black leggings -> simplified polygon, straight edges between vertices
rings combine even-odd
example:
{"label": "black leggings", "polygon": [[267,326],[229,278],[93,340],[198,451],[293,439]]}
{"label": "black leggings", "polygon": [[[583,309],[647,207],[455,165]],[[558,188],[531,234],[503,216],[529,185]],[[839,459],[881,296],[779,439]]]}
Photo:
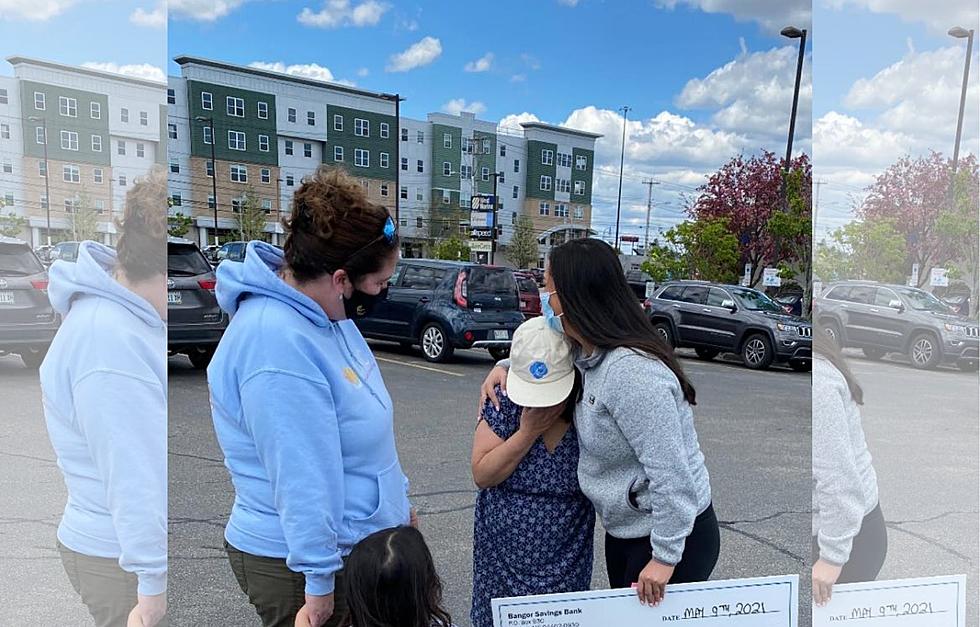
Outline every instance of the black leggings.
{"label": "black leggings", "polygon": [[[717,519],[711,504],[696,518],[691,532],[686,539],[681,561],[676,565],[669,583],[685,583],[706,581],[715,567],[720,551],[720,535]],[[605,537],[605,556],[610,588],[626,588],[638,581],[639,574],[648,564],[652,558],[652,549],[649,537],[630,539],[615,538],[607,533]]]}
{"label": "black leggings", "polygon": [[[875,581],[883,565],[887,552],[887,533],[885,521],[879,504],[864,518],[859,532],[853,540],[852,547],[848,561],[843,567],[837,583],[853,583]],[[812,556],[815,563],[819,558],[819,546],[816,536],[812,540]]]}

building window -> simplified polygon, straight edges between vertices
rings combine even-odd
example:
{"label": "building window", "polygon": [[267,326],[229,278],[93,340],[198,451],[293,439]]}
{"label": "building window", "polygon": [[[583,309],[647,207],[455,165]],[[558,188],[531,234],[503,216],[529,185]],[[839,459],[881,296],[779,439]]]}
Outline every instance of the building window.
{"label": "building window", "polygon": [[102,139],[101,135],[91,135],[91,150],[94,152],[102,152]]}
{"label": "building window", "polygon": [[423,192],[421,187],[420,187],[416,189],[416,201],[422,202],[424,198],[423,196]]}
{"label": "building window", "polygon": [[566,179],[555,178],[555,187],[557,192],[562,193],[570,193],[570,180]]}
{"label": "building window", "polygon": [[64,211],[69,214],[76,213],[80,206],[80,202],[78,198],[74,199],[64,199]]}
{"label": "building window", "polygon": [[178,139],[177,125],[172,123],[168,123],[168,137],[175,140]]}
{"label": "building window", "polygon": [[48,209],[48,199],[46,195],[41,195],[40,198],[40,205],[41,209]]}
{"label": "building window", "polygon": [[304,148],[304,157],[307,158],[312,158],[312,144],[307,142],[303,144]]}
{"label": "building window", "polygon": [[227,95],[226,100],[226,114],[233,117],[238,117],[245,118],[245,108],[244,99]]}
{"label": "building window", "polygon": [[442,203],[447,205],[451,203],[451,192],[448,190],[442,190]]}
{"label": "building window", "polygon": [[64,182],[75,183],[80,183],[80,168],[76,165],[63,165],[63,178]]}
{"label": "building window", "polygon": [[229,149],[233,150],[246,151],[246,136],[244,132],[229,130],[228,133],[228,145]]}
{"label": "building window", "polygon": [[136,146],[136,156],[139,158],[144,158],[145,156],[145,147],[143,143],[137,143]]}
{"label": "building window", "polygon": [[120,111],[120,121],[123,123],[129,123],[129,112],[128,108],[122,108]]}
{"label": "building window", "polygon": [[269,152],[270,148],[270,144],[268,135],[260,134],[258,137],[259,150],[263,152]]}
{"label": "building window", "polygon": [[368,150],[360,149],[355,149],[355,157],[354,162],[355,166],[360,167],[370,167],[370,154]]}
{"label": "building window", "polygon": [[140,125],[143,126],[148,126],[148,113],[141,110],[140,115]]}
{"label": "building window", "polygon": [[293,186],[294,184],[294,176],[290,174],[286,176],[286,185],[289,186]]}
{"label": "building window", "polygon": [[408,171],[409,158],[405,157],[401,157],[400,162],[400,166],[402,171]]}
{"label": "building window", "polygon": [[418,216],[416,220],[416,225],[418,229],[422,229],[423,227],[424,221],[423,217],[419,216]]}
{"label": "building window", "polygon": [[12,173],[12,163],[9,161],[4,161],[2,165],[2,171],[5,173]]}
{"label": "building window", "polygon": [[547,175],[541,175],[540,180],[539,187],[541,191],[551,191],[552,187],[552,178]]}
{"label": "building window", "polygon": [[379,126],[379,133],[381,138],[385,139],[389,138],[390,129],[389,128],[389,123],[381,122]]}
{"label": "building window", "polygon": [[315,126],[316,122],[316,115],[314,111],[308,111],[307,114],[307,124],[310,126]]}
{"label": "building window", "polygon": [[117,154],[122,156],[126,156],[126,142],[123,140],[117,140]]}
{"label": "building window", "polygon": [[269,113],[268,103],[264,101],[258,101],[257,104],[257,117],[260,119],[268,119]]}
{"label": "building window", "polygon": [[558,166],[563,167],[571,167],[572,163],[572,158],[571,154],[558,152]]}
{"label": "building window", "polygon": [[38,161],[38,173],[39,177],[44,178],[47,176],[47,165],[45,161]]}
{"label": "building window", "polygon": [[520,170],[520,160],[515,158],[514,163],[514,172],[519,174]]}
{"label": "building window", "polygon": [[409,141],[408,140],[409,133],[407,128],[402,128],[401,131],[401,141],[405,142]]}
{"label": "building window", "polygon": [[385,152],[381,152],[379,156],[379,163],[380,167],[385,169],[389,168],[390,163],[389,162],[389,153]]}
{"label": "building window", "polygon": [[247,170],[246,166],[239,164],[234,164],[230,166],[230,178],[231,182],[243,183],[247,183]]}
{"label": "building window", "polygon": [[123,187],[127,186],[127,178],[125,174],[119,174],[117,181],[119,186]]}
{"label": "building window", "polygon": [[443,176],[451,176],[452,174],[451,163],[449,162],[443,162]]}
{"label": "building window", "polygon": [[424,143],[424,133],[422,130],[418,130],[417,133],[417,143],[422,144]]}
{"label": "building window", "polygon": [[583,155],[576,155],[575,160],[576,164],[575,166],[577,170],[583,171],[587,169],[587,157]]}
{"label": "building window", "polygon": [[290,156],[294,155],[294,144],[292,140],[285,140],[284,145],[284,151],[286,155]]}
{"label": "building window", "polygon": [[170,172],[173,173],[179,174],[180,173],[180,169],[178,161],[172,159],[169,163]]}
{"label": "building window", "polygon": [[380,195],[383,197],[388,197],[389,193],[389,187],[387,183],[381,183],[380,186]]}
{"label": "building window", "polygon": [[334,159],[336,162],[340,162],[344,161],[344,146],[335,146],[334,151]]}
{"label": "building window", "polygon": [[502,144],[501,142],[499,149],[500,158],[501,157],[506,157],[506,145]]}
{"label": "building window", "polygon": [[8,104],[8,93],[7,89],[0,89],[0,104]]}
{"label": "building window", "polygon": [[64,150],[77,151],[79,150],[78,139],[78,133],[73,131],[61,131],[61,148]]}
{"label": "building window", "polygon": [[101,119],[101,104],[98,102],[90,102],[90,117],[93,119]]}
{"label": "building window", "polygon": [[96,184],[103,184],[104,180],[103,168],[93,168],[93,182]]}
{"label": "building window", "polygon": [[182,206],[182,197],[180,193],[174,193],[171,197],[171,206]]}
{"label": "building window", "polygon": [[563,218],[568,217],[568,209],[566,203],[556,203],[555,208],[555,216]]}
{"label": "building window", "polygon": [[44,127],[36,127],[35,131],[36,143],[42,145],[46,143],[46,135]]}
{"label": "building window", "polygon": [[546,216],[550,215],[550,204],[542,200],[539,204],[539,216]]}
{"label": "building window", "polygon": [[444,148],[452,148],[452,134],[450,133],[444,133],[443,141],[444,145]]}
{"label": "building window", "polygon": [[243,198],[233,198],[231,202],[232,206],[233,213],[241,213],[243,204]]}
{"label": "building window", "polygon": [[262,208],[265,213],[272,213],[272,200],[267,198],[266,199],[262,199],[261,204]]}
{"label": "building window", "polygon": [[203,143],[210,146],[213,142],[213,129],[210,125],[203,127]]}
{"label": "building window", "polygon": [[216,203],[215,198],[213,195],[209,194],[207,204],[208,202],[208,209],[212,209],[216,208]]}
{"label": "building window", "polygon": [[400,189],[400,199],[404,200],[408,200],[408,187],[406,186],[401,186]]}
{"label": "building window", "polygon": [[585,191],[584,181],[576,180],[574,183],[574,193],[577,195],[584,195]]}
{"label": "building window", "polygon": [[213,95],[209,92],[201,92],[201,105],[202,109],[207,110],[213,110]]}
{"label": "building window", "polygon": [[354,121],[354,131],[356,136],[369,137],[370,133],[369,134],[370,125],[369,121],[365,119],[355,118]]}
{"label": "building window", "polygon": [[98,215],[103,215],[105,212],[105,201],[101,199],[95,199],[94,202],[94,207]]}
{"label": "building window", "polygon": [[518,199],[519,197],[519,186],[515,185],[516,186],[513,186],[512,194],[512,198],[514,199]]}
{"label": "building window", "polygon": [[484,138],[482,141],[483,154],[487,155],[491,154],[491,143],[489,138]]}
{"label": "building window", "polygon": [[267,168],[262,168],[260,171],[260,179],[261,183],[266,184],[271,184],[271,169]]}
{"label": "building window", "polygon": [[420,173],[424,173],[424,161],[422,160],[417,160],[417,172]]}
{"label": "building window", "polygon": [[168,104],[176,104],[176,100],[175,91],[174,89],[169,89],[168,87],[167,92],[167,100]]}
{"label": "building window", "polygon": [[335,131],[344,131],[343,116],[339,114],[335,114],[333,117],[333,127]]}
{"label": "building window", "polygon": [[574,209],[574,217],[577,219],[583,219],[584,217],[584,208],[580,206],[575,206]]}
{"label": "building window", "polygon": [[541,164],[544,165],[549,165],[549,166],[554,164],[554,151],[547,149],[543,149],[541,152]]}
{"label": "building window", "polygon": [[488,167],[483,167],[481,170],[481,177],[483,181],[489,181],[490,172]]}
{"label": "building window", "polygon": [[471,206],[471,198],[467,197],[460,193],[459,200],[459,206],[465,208]]}
{"label": "building window", "polygon": [[37,110],[46,110],[46,102],[44,93],[35,91],[34,94],[34,108]]}
{"label": "building window", "polygon": [[288,108],[287,113],[287,119],[289,123],[296,123],[297,119],[297,112],[295,108]]}
{"label": "building window", "polygon": [[205,161],[206,171],[206,176],[210,178],[214,177],[215,175],[214,162],[210,160]]}
{"label": "building window", "polygon": [[0,139],[4,139],[9,140],[10,138],[10,128],[9,124],[5,123],[0,123]]}
{"label": "building window", "polygon": [[474,150],[473,146],[473,142],[471,138],[461,138],[462,146],[462,152],[465,154],[473,154]]}
{"label": "building window", "polygon": [[472,166],[466,165],[461,165],[460,170],[460,179],[473,179],[473,173]]}

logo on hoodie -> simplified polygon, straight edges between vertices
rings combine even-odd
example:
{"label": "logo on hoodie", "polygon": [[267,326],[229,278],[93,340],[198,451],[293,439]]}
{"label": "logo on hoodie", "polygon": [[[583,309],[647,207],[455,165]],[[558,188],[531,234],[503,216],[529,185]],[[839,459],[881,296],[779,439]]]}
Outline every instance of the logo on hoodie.
{"label": "logo on hoodie", "polygon": [[361,381],[358,375],[353,369],[349,367],[345,367],[343,370],[343,374],[345,378],[349,383],[355,387],[361,387]]}

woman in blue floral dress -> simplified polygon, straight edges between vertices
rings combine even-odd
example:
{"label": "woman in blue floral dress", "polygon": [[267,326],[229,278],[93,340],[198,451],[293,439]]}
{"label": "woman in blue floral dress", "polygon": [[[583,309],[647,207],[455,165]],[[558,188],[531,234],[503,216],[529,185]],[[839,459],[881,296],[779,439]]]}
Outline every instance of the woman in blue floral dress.
{"label": "woman in blue floral dress", "polygon": [[474,627],[492,626],[491,598],[587,590],[591,584],[595,509],[578,487],[577,468],[579,455],[578,440],[572,420],[576,394],[581,388],[566,338],[549,328],[544,318],[534,318],[515,331],[507,387],[509,396],[502,397],[499,411],[486,402],[474,439],[472,463],[474,479],[480,488],[475,508],[473,592],[471,618]]}

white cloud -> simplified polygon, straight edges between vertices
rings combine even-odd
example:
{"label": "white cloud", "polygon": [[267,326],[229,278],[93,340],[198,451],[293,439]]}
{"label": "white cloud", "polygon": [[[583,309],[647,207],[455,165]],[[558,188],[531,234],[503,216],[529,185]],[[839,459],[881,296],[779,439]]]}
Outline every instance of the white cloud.
{"label": "white cloud", "polygon": [[498,131],[507,134],[523,133],[521,124],[527,122],[540,122],[541,120],[534,114],[527,112],[523,112],[519,114],[510,114],[501,119],[498,123]]}
{"label": "white cloud", "polygon": [[377,25],[390,6],[376,0],[367,0],[353,6],[349,0],[326,0],[319,12],[305,6],[297,17],[299,22],[307,26],[323,28],[335,28],[343,26],[351,26],[360,27]]}
{"label": "white cloud", "polygon": [[442,54],[442,48],[440,40],[431,36],[427,36],[404,51],[391,56],[386,71],[391,72],[403,72],[427,65],[436,60]]}
{"label": "white cloud", "polygon": [[461,98],[457,98],[449,101],[442,106],[442,111],[452,115],[457,115],[464,111],[479,115],[486,111],[486,107],[484,103],[478,101],[468,102]]}
{"label": "white cloud", "polygon": [[20,19],[34,21],[44,21],[61,14],[76,3],[76,0],[0,0],[0,19],[11,20]]}
{"label": "white cloud", "polygon": [[904,21],[926,23],[933,31],[945,33],[952,26],[958,25],[968,28],[980,21],[980,6],[977,2],[960,0],[823,0],[824,5],[837,9],[855,7],[875,13],[896,15]]}
{"label": "white cloud", "polygon": [[100,71],[129,76],[137,78],[165,83],[166,81],[166,73],[160,68],[150,64],[125,64],[121,65],[114,62],[87,62],[82,64],[82,67]]}
{"label": "white cloud", "polygon": [[286,65],[282,62],[270,62],[254,61],[248,66],[258,69],[286,74],[321,81],[353,86],[354,82],[335,78],[332,72],[327,68],[314,63],[306,64],[298,64]]}
{"label": "white cloud", "polygon": [[573,8],[577,6],[580,0],[558,0],[559,4],[570,7],[574,7]]}
{"label": "white cloud", "polygon": [[139,6],[130,16],[129,21],[135,25],[153,28],[159,28],[165,26],[167,22],[167,11],[166,2],[156,5],[152,10],[148,11]]}
{"label": "white cloud", "polygon": [[244,0],[168,0],[168,16],[188,18],[197,21],[213,22],[229,14],[243,4]]}
{"label": "white cloud", "polygon": [[732,15],[739,21],[754,21],[760,23],[766,30],[777,32],[787,25],[810,29],[812,14],[812,0],[655,0],[655,6],[671,10],[681,6],[689,6],[707,13],[724,13]]}
{"label": "white cloud", "polygon": [[525,82],[527,78],[527,74],[522,73],[511,76],[510,81],[516,83],[521,82]]}
{"label": "white cloud", "polygon": [[366,77],[368,76],[370,72],[368,68],[364,67],[357,69],[357,75],[360,77]]}
{"label": "white cloud", "polygon": [[494,55],[492,52],[488,52],[477,60],[467,63],[463,69],[467,72],[476,72],[476,73],[489,71],[492,65]]}
{"label": "white cloud", "polygon": [[526,64],[528,68],[535,71],[540,69],[541,67],[540,61],[534,56],[528,53],[522,53],[521,56],[522,61]]}
{"label": "white cloud", "polygon": [[829,167],[845,167],[866,170],[880,170],[885,168],[900,156],[914,150],[914,138],[898,132],[880,129],[868,126],[855,117],[831,110],[813,123],[814,162]]}

